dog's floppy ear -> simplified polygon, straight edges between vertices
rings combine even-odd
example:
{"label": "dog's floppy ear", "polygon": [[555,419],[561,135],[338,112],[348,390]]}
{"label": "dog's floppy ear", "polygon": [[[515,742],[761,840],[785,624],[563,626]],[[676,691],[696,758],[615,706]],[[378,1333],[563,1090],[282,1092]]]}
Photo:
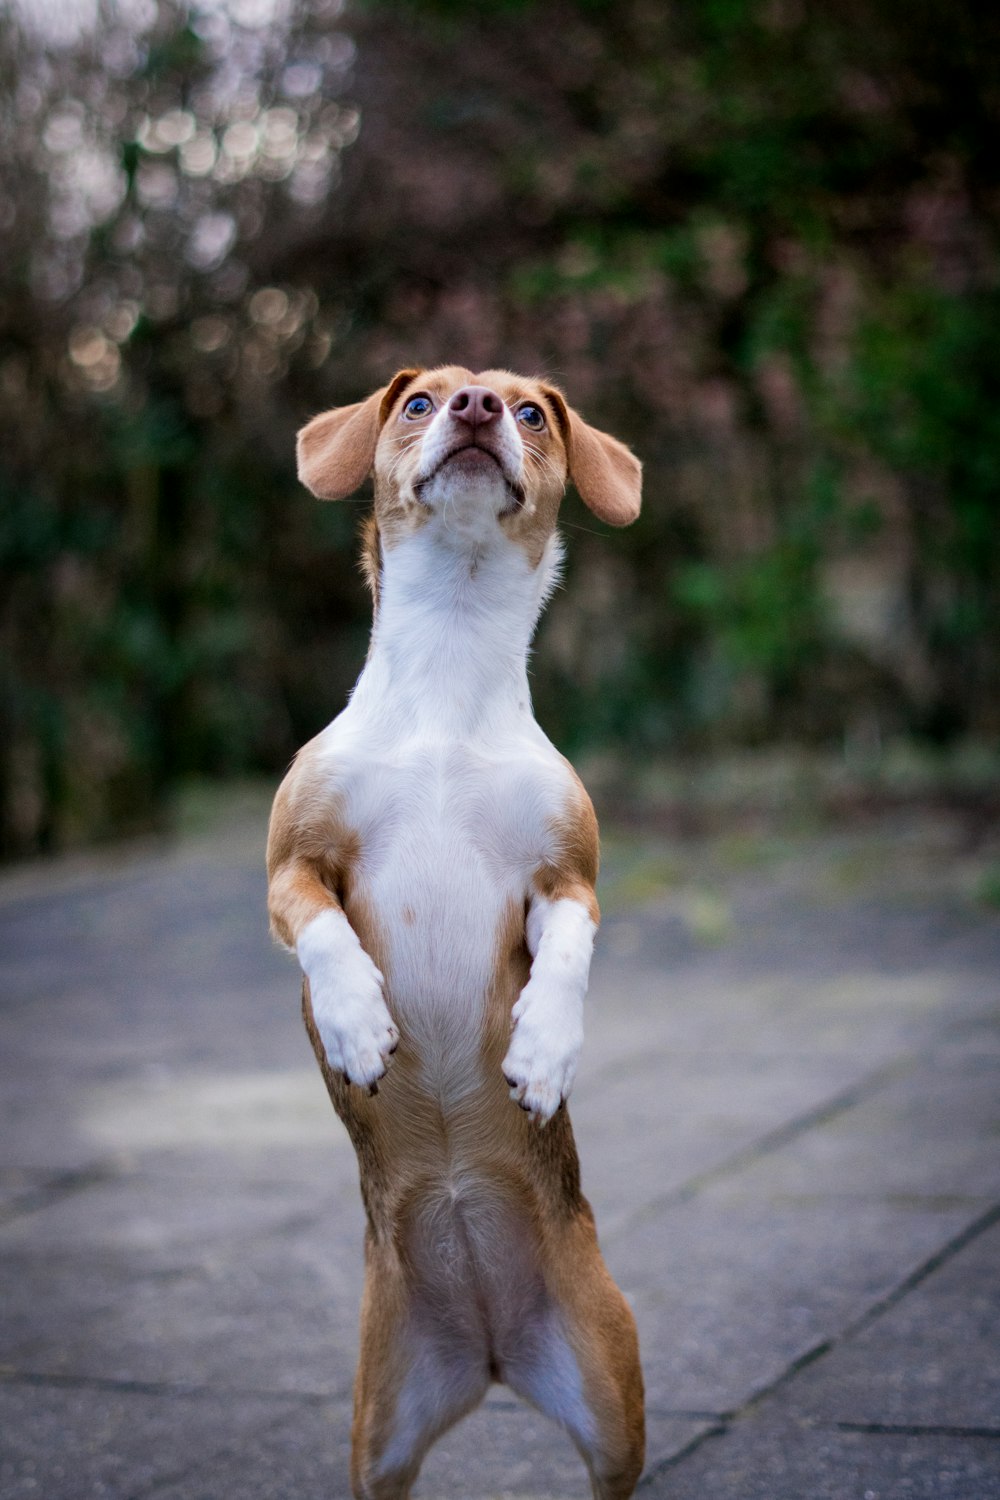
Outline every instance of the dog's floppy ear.
{"label": "dog's floppy ear", "polygon": [[569,477],[585,503],[598,518],[612,525],[623,526],[634,522],[640,513],[642,464],[625,445],[613,437],[589,426],[566,402],[561,393],[554,387],[544,385],[543,389],[554,405],[562,427],[567,449]]}
{"label": "dog's floppy ear", "polygon": [[299,432],[297,442],[298,476],[302,483],[318,498],[333,500],[344,499],[361,487],[373,466],[376,446],[381,429],[396,397],[405,386],[420,373],[420,369],[406,369],[397,373],[389,384],[360,403],[326,412],[314,418]]}

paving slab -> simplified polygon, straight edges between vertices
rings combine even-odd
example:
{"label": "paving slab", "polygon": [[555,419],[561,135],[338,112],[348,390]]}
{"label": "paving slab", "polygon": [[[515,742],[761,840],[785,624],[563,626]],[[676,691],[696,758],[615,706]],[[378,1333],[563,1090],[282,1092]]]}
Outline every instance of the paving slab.
{"label": "paving slab", "polygon": [[0,1383],[0,1495],[5,1500],[135,1500],[191,1470],[206,1467],[224,1446],[249,1443],[283,1412],[280,1403],[244,1399],[238,1404],[206,1391],[191,1394],[106,1388],[102,1389]]}
{"label": "paving slab", "polygon": [[[150,1500],[218,1500],[225,1495],[237,1500],[349,1500],[350,1406],[344,1401],[325,1401],[318,1404],[300,1405],[279,1419],[246,1434],[238,1443],[226,1442],[209,1461],[190,1463],[185,1471],[147,1493]],[[147,1500],[142,1492],[129,1500]]]}
{"label": "paving slab", "polygon": [[958,1435],[851,1433],[792,1424],[747,1422],[707,1441],[681,1463],[654,1472],[641,1484],[639,1494],[652,1500],[791,1500],[991,1500],[1000,1493],[1000,1445],[995,1440]]}
{"label": "paving slab", "polygon": [[901,1059],[901,1065],[878,1088],[796,1138],[784,1149],[763,1154],[712,1188],[714,1195],[769,1201],[870,1197],[900,1202],[958,1199],[995,1201],[1000,1194],[1000,1055],[979,1056],[935,1048],[931,1054]]}
{"label": "paving slab", "polygon": [[650,1403],[722,1414],[738,1410],[812,1350],[843,1334],[869,1307],[885,1298],[970,1220],[969,1208],[927,1211],[899,1209],[883,1204],[859,1204],[847,1215],[840,1205],[721,1204],[700,1195],[665,1210],[604,1244],[609,1265],[636,1310]]}
{"label": "paving slab", "polygon": [[110,1253],[107,1248],[0,1256],[0,1275],[8,1290],[4,1299],[2,1362],[24,1373],[110,1379],[126,1383],[158,1381],[228,1391],[345,1394],[352,1388],[361,1284],[361,1228],[339,1233],[326,1221],[304,1230],[166,1254]]}
{"label": "paving slab", "polygon": [[[573,1104],[573,1118],[582,1162],[584,1191],[601,1204],[601,1235],[613,1235],[643,1207],[683,1188],[691,1179],[720,1168],[792,1120],[814,1114],[869,1077],[869,1061],[836,1055],[804,1058],[743,1056],[726,1052],[688,1054],[663,1047],[639,1057],[631,1056],[585,1079]],[[658,1128],[649,1130],[649,1099],[658,1098]]]}
{"label": "paving slab", "polygon": [[[935,1045],[947,1029],[942,1023],[947,1014],[956,1031],[996,1014],[996,985],[983,982],[983,968],[995,961],[995,954],[984,954],[981,961],[965,954],[971,973],[961,964],[950,970],[935,950],[913,949],[911,970],[885,972],[863,949],[841,952],[837,943],[824,944],[820,973],[801,974],[794,956],[780,961],[760,936],[735,937],[723,949],[705,948],[695,961],[674,964],[668,953],[652,965],[652,947],[643,946],[628,965],[601,962],[596,970],[601,987],[589,995],[583,1067],[598,1069],[604,1047],[611,1057],[665,1049],[683,1056],[725,1054],[737,1057],[811,1058],[836,1056],[863,1061],[871,1068],[926,1044]],[[852,922],[854,908],[824,915],[824,928]]]}
{"label": "paving slab", "polygon": [[987,1430],[1000,1438],[1000,1223],[980,1233],[903,1296],[808,1370],[803,1370],[788,1389],[784,1408],[803,1419],[874,1427],[949,1428],[955,1431]]}

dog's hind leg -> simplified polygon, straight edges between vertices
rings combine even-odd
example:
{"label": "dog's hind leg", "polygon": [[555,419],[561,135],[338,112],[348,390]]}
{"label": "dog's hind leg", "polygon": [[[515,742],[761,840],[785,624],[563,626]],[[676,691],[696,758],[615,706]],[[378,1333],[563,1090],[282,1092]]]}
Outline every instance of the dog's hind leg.
{"label": "dog's hind leg", "polygon": [[635,1489],[644,1461],[643,1387],[635,1322],[628,1305],[604,1265],[588,1213],[578,1217],[560,1253],[552,1259],[546,1279],[547,1298],[544,1310],[523,1332],[503,1362],[502,1378],[510,1387],[567,1429],[588,1467],[595,1500],[627,1500]]}
{"label": "dog's hind leg", "polygon": [[357,1500],[407,1500],[428,1447],[443,1433],[480,1402],[490,1384],[490,1370],[480,1341],[434,1317],[432,1308],[423,1308],[407,1282],[405,1272],[393,1249],[369,1246],[366,1258],[366,1278],[361,1317],[361,1348],[356,1382],[351,1465],[352,1490]]}

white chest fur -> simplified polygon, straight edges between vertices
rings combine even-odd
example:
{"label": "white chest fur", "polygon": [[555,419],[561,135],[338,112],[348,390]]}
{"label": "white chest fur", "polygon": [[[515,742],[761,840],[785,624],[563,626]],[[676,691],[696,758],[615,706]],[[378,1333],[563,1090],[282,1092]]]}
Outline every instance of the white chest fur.
{"label": "white chest fur", "polygon": [[325,792],[357,846],[351,878],[351,901],[377,935],[386,998],[429,1069],[439,1069],[443,1058],[467,1058],[480,1042],[477,1021],[495,979],[498,938],[511,909],[524,911],[532,893],[532,875],[554,857],[558,825],[573,794],[572,774],[532,717],[526,673],[527,643],[558,557],[555,543],[537,569],[530,569],[522,551],[503,540],[475,550],[441,545],[429,528],[396,547],[387,558],[371,655],[348,707],[324,732],[316,746]]}
{"label": "white chest fur", "polygon": [[[357,837],[359,849],[351,886],[376,923],[392,993],[401,1005],[438,1003],[459,992],[467,1002],[486,992],[499,923],[512,901],[522,904],[528,899],[532,874],[554,853],[555,828],[570,789],[563,763],[538,730],[513,737],[501,748],[471,741],[434,742],[419,734],[402,737],[391,753],[337,722],[329,731],[331,786],[346,825]],[[351,750],[338,753],[338,740],[350,738]]]}

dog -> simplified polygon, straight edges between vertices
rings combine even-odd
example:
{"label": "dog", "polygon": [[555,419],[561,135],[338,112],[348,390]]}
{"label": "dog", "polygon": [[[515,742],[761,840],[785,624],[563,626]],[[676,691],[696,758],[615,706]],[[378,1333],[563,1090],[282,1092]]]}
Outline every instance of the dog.
{"label": "dog", "polygon": [[643,1386],[634,1318],[601,1258],[566,1107],[581,1045],[583,1004],[597,922],[598,830],[590,800],[570,764],[556,751],[532,717],[526,662],[533,631],[560,566],[557,514],[568,479],[597,517],[618,527],[639,515],[642,466],[625,445],[585,423],[554,385],[504,371],[404,369],[365,401],[317,416],[298,435],[299,476],[323,500],[348,498],[374,470],[374,510],[365,531],[365,567],[375,600],[368,659],[345,710],[298,754],[275,799],[268,839],[269,909],[273,934],[300,960],[306,1026],[332,1101],[355,1146],[367,1223],[359,1359],[355,1385],[350,1482],[357,1500],[405,1500],[431,1442],[478,1404],[492,1382],[503,1382],[566,1429],[586,1462],[596,1500],[626,1500],[644,1464]]}

